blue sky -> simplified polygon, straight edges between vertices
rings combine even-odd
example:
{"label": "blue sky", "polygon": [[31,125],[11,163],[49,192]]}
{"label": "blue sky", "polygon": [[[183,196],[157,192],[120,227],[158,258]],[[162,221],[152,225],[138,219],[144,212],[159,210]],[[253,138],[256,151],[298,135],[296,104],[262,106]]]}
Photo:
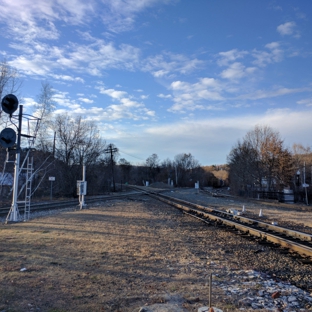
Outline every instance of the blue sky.
{"label": "blue sky", "polygon": [[278,131],[288,147],[295,143],[311,146],[312,110],[312,0],[295,1],[285,0],[268,1],[234,0],[64,0],[0,0],[0,22],[1,32],[0,56],[20,72],[23,83],[19,96],[26,112],[31,113],[43,80],[48,81],[55,90],[56,114],[68,113],[97,121],[102,137],[109,143],[114,143],[120,150],[120,156],[134,163],[141,163],[155,152],[161,160],[168,158],[172,160],[178,153],[190,153],[203,165],[226,164],[226,158],[234,144],[257,125],[269,126]]}

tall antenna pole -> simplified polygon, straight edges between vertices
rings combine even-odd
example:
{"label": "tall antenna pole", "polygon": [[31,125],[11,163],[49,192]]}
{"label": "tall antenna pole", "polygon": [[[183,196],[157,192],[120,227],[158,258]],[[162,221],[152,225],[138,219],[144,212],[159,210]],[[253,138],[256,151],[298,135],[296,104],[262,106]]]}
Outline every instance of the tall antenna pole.
{"label": "tall antenna pole", "polygon": [[11,208],[7,217],[6,222],[11,221],[15,222],[19,221],[20,217],[18,209],[17,196],[18,198],[18,185],[19,175],[20,155],[21,131],[22,125],[22,121],[23,105],[19,105],[18,126],[17,142],[16,151],[16,158],[14,172],[14,179],[13,190],[12,203]]}

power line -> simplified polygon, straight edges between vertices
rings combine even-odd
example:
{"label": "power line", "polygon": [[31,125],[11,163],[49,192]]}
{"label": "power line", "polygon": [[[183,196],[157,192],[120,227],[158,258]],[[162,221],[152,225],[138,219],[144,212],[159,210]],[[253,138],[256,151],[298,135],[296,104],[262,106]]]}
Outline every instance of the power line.
{"label": "power line", "polygon": [[125,154],[131,157],[136,158],[140,160],[146,161],[145,160],[136,156],[131,155],[120,150],[118,151],[121,152],[123,154]]}

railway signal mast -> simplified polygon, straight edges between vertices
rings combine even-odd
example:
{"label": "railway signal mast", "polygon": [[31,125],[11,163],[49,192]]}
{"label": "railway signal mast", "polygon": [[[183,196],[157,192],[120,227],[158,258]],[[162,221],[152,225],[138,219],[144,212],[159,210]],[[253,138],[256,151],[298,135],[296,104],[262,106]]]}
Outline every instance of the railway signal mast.
{"label": "railway signal mast", "polygon": [[[18,195],[19,175],[21,171],[20,166],[21,136],[29,138],[29,145],[34,143],[35,136],[23,134],[21,133],[22,129],[23,105],[20,105],[16,96],[12,94],[8,94],[2,99],[1,104],[2,110],[9,115],[11,123],[17,128],[17,136],[15,130],[11,128],[6,128],[1,131],[0,136],[0,143],[3,147],[7,148],[7,152],[9,155],[9,149],[14,147],[16,143],[15,155],[14,170],[13,195],[12,196],[12,202],[10,210],[6,219],[6,222],[10,221],[17,222],[20,220],[20,216],[18,206]],[[28,171],[27,178],[25,194],[25,208],[24,212],[25,220],[28,215],[29,218],[30,203],[31,187],[30,189],[31,181],[31,175]],[[36,134],[39,127],[39,123],[40,119],[35,117],[32,119],[28,117],[28,121],[32,120],[36,120],[36,124],[34,132]],[[17,116],[18,122],[17,126],[13,123],[11,119],[16,118]],[[13,114],[19,107],[19,114],[14,116]],[[27,169],[29,172],[29,164],[27,164]],[[28,153],[26,158],[28,159]]]}
{"label": "railway signal mast", "polygon": [[[16,154],[14,172],[13,192],[12,203],[7,219],[7,221],[18,221],[20,217],[19,214],[17,202],[17,195],[19,171],[20,155],[21,126],[22,114],[23,107],[21,104],[19,108],[18,123],[19,121],[18,128],[16,151]],[[18,100],[15,95],[11,94],[7,94],[2,100],[1,105],[4,112],[10,115],[11,119],[13,114],[17,109],[18,107]],[[1,133],[0,143],[4,147],[9,148],[13,146],[16,142],[16,135],[15,131],[11,128],[5,128]]]}

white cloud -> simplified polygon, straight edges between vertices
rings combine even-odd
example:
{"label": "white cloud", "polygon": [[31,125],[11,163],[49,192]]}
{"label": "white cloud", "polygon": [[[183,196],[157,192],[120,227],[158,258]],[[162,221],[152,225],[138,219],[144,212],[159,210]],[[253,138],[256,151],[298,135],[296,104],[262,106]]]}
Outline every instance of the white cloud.
{"label": "white cloud", "polygon": [[295,26],[296,28],[296,23],[294,22],[287,22],[283,24],[282,24],[277,27],[277,31],[282,35],[292,35],[294,32]]}
{"label": "white cloud", "polygon": [[217,102],[213,106],[203,102],[210,101],[218,102],[224,99],[221,94],[222,90],[221,84],[213,78],[202,78],[196,83],[192,84],[187,82],[179,81],[175,81],[171,83],[170,89],[172,89],[174,97],[173,100],[175,104],[168,110],[171,112],[183,112],[183,114],[186,110],[205,109],[220,109]]}
{"label": "white cloud", "polygon": [[69,67],[79,68],[79,70],[86,71],[93,75],[98,75],[102,70],[109,69],[121,69],[134,70],[138,62],[140,53],[139,49],[127,44],[121,44],[117,49],[112,42],[106,43],[102,40],[95,40],[97,41],[89,45],[84,45],[72,44],[64,57],[58,59],[58,63]]}
{"label": "white cloud", "polygon": [[23,57],[22,55],[9,62],[10,65],[27,74],[28,75],[36,75],[45,76],[50,73],[51,69],[53,68],[55,64],[51,60],[47,60],[43,55],[36,55],[32,58],[24,56]]}
{"label": "white cloud", "polygon": [[48,22],[43,25],[38,25],[36,22],[32,21],[23,22],[17,21],[14,25],[10,26],[8,33],[10,36],[13,35],[13,38],[19,42],[22,42],[24,46],[26,42],[30,44],[35,45],[38,39],[53,40],[58,39],[60,35],[53,22]]}
{"label": "white cloud", "polygon": [[114,89],[110,89],[100,88],[100,92],[101,94],[105,94],[113,98],[114,99],[120,100],[121,99],[127,96],[127,92],[123,91],[116,90]]}
{"label": "white cloud", "polygon": [[114,103],[107,106],[104,110],[101,116],[109,119],[107,120],[130,119],[135,120],[148,119],[155,116],[155,112],[152,110],[146,108],[144,104],[135,100],[133,96],[130,96],[127,92],[113,89],[106,89],[103,87],[98,87],[100,93],[111,97]]}
{"label": "white cloud", "polygon": [[55,21],[60,21],[72,24],[79,24],[84,23],[93,15],[95,3],[94,1],[86,1],[78,0],[66,1],[62,0],[56,1],[48,1],[34,0],[30,1],[26,0],[16,0],[12,1],[8,0],[0,0],[1,9],[0,12],[0,18],[6,21],[7,31],[15,39],[29,42],[38,38],[51,39],[57,39],[59,34],[54,25]]}
{"label": "white cloud", "polygon": [[252,55],[255,59],[252,63],[260,67],[264,67],[268,65],[267,64],[279,62],[283,60],[283,51],[284,50],[280,49],[280,44],[277,42],[273,42],[265,45],[265,47],[269,50],[265,51],[259,51],[255,49],[252,51]]}
{"label": "white cloud", "polygon": [[242,64],[238,62],[234,62],[236,63],[231,64],[227,69],[222,71],[220,75],[223,79],[224,78],[232,80],[237,80],[241,78],[254,72],[256,69],[255,67],[251,67],[247,68]]}
{"label": "white cloud", "polygon": [[143,63],[142,70],[145,71],[150,72],[154,77],[159,78],[167,76],[168,77],[173,74],[179,73],[184,75],[192,72],[200,68],[204,65],[204,62],[195,58],[192,59],[185,55],[180,54],[176,54],[168,52],[164,52],[160,54],[146,58]]}
{"label": "white cloud", "polygon": [[22,97],[22,102],[23,106],[27,109],[28,112],[33,110],[36,106],[38,104],[34,99],[26,97],[24,97],[23,99]]}
{"label": "white cloud", "polygon": [[53,78],[58,80],[71,81],[79,82],[84,83],[84,79],[83,79],[80,77],[74,77],[67,75],[62,75],[50,74],[49,76]]}
{"label": "white cloud", "polygon": [[312,98],[306,98],[308,99],[303,99],[296,102],[297,104],[302,105],[308,106],[312,106]]}
{"label": "white cloud", "polygon": [[26,0],[17,0],[13,1],[7,0],[1,0],[1,4],[3,5],[2,13],[1,13],[4,17],[7,14],[12,14],[11,17],[13,19],[24,21],[44,19],[48,21],[61,19],[66,22],[75,24],[84,22],[88,15],[94,11],[95,3],[93,0],[86,2],[82,0],[76,0],[66,1],[62,0],[56,1],[48,1],[34,0],[30,1]]}
{"label": "white cloud", "polygon": [[84,82],[83,78],[79,77],[73,77],[66,75],[60,75],[52,74],[52,71],[68,69],[80,73],[86,73],[97,76],[101,76],[103,71],[109,69],[125,69],[131,71],[135,69],[139,62],[140,50],[132,46],[123,44],[116,48],[113,43],[106,43],[101,40],[97,40],[89,45],[68,44],[68,46],[47,48],[42,53],[35,53],[31,47],[26,54],[27,46],[23,46],[24,54],[13,59],[10,63],[17,69],[30,75],[46,75],[50,74],[57,79],[72,81]]}
{"label": "white cloud", "polygon": [[232,50],[224,52],[221,52],[217,55],[221,57],[217,60],[217,64],[220,66],[228,66],[229,64],[229,63],[233,62],[239,58],[243,58],[246,56],[244,55],[250,54],[246,51],[239,51],[236,49],[232,49]]}
{"label": "white cloud", "polygon": [[288,88],[277,88],[273,90],[258,90],[252,93],[241,95],[237,97],[240,99],[246,99],[255,100],[267,98],[271,98],[275,97],[282,96],[289,94],[298,93],[309,91],[311,91],[311,88],[303,87],[305,88],[292,88],[294,89]]}
{"label": "white cloud", "polygon": [[272,42],[270,43],[265,45],[265,47],[272,50],[277,49],[281,46],[280,45],[279,42]]}
{"label": "white cloud", "polygon": [[169,71],[163,70],[157,70],[159,71],[152,72],[152,74],[154,77],[159,78],[165,76],[169,74]]}
{"label": "white cloud", "polygon": [[172,98],[172,95],[170,94],[164,95],[166,94],[159,94],[157,95],[159,98],[168,99]]}
{"label": "white cloud", "polygon": [[95,101],[88,98],[78,98],[78,100],[87,104],[91,104]]}
{"label": "white cloud", "polygon": [[116,33],[125,31],[129,31],[133,26],[135,21],[136,15],[141,12],[148,8],[160,3],[167,4],[176,2],[176,0],[129,0],[125,1],[119,0],[112,1],[107,1],[106,4],[107,6],[102,15],[103,22],[110,31]]}

